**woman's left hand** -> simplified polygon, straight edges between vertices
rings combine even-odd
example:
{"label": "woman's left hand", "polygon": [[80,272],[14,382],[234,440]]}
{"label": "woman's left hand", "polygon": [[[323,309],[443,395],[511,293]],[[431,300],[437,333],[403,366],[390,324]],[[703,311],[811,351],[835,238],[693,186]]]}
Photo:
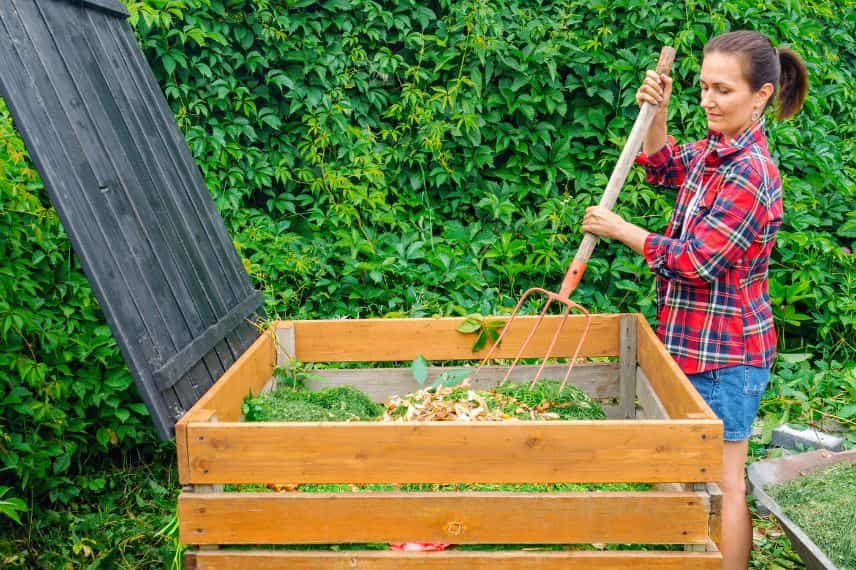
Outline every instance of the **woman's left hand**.
{"label": "woman's left hand", "polygon": [[582,224],[582,229],[586,232],[611,239],[621,239],[621,233],[626,223],[621,216],[602,206],[592,206],[586,209],[585,215]]}

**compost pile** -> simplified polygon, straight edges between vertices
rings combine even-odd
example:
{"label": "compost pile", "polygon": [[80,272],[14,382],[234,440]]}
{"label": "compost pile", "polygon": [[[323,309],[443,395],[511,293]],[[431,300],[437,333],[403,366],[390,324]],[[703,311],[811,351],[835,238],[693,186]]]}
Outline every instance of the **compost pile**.
{"label": "compost pile", "polygon": [[466,380],[458,386],[425,389],[403,396],[394,396],[386,402],[383,420],[389,422],[430,421],[465,421],[549,420],[570,419],[602,419],[606,417],[600,406],[581,390],[572,386],[567,386],[559,393],[560,382],[546,380],[538,383],[530,390],[529,385],[508,384],[498,387],[491,391],[473,390]]}
{"label": "compost pile", "polygon": [[401,396],[393,396],[382,406],[371,401],[367,395],[352,386],[340,386],[313,392],[300,388],[283,387],[268,394],[247,398],[242,406],[246,421],[375,421],[398,422],[425,421],[488,421],[602,419],[606,417],[600,405],[584,392],[571,385],[561,390],[559,381],[541,380],[531,390],[528,384],[506,384],[489,391],[472,389],[466,380],[459,385],[450,387],[432,387]]}

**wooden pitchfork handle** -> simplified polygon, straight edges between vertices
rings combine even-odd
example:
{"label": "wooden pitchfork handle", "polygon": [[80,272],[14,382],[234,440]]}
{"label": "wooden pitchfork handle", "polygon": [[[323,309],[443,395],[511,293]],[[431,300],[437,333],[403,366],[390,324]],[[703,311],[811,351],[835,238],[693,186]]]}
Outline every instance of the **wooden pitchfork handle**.
{"label": "wooden pitchfork handle", "polygon": [[[639,150],[655,115],[659,109],[659,105],[655,105],[645,102],[642,106],[636,120],[599,203],[603,207],[612,210],[621,189],[628,175],[636,155]],[[586,269],[587,263],[598,241],[598,237],[593,234],[586,232],[574,258],[564,278],[558,295],[560,299],[567,301],[569,297],[577,287]],[[656,69],[658,74],[669,74],[676,55],[675,49],[669,46],[663,46]]]}

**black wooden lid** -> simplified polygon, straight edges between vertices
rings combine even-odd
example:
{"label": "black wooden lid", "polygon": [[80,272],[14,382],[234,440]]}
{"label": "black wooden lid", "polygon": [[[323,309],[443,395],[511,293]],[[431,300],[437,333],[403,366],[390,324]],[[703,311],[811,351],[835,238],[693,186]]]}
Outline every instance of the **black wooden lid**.
{"label": "black wooden lid", "polygon": [[0,23],[0,89],[67,232],[162,438],[169,438],[176,422],[245,350],[259,334],[247,319],[261,310],[262,298],[253,288],[168,105],[125,19],[127,12],[118,0],[1,0]]}

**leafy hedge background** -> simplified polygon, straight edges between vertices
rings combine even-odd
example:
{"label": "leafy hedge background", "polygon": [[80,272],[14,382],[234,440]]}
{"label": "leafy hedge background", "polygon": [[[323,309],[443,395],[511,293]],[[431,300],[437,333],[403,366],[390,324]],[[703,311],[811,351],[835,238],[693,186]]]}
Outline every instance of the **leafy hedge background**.
{"label": "leafy hedge background", "polygon": [[[136,34],[271,316],[282,318],[420,316],[502,312],[530,285],[555,288],[575,251],[583,209],[598,200],[637,111],[632,97],[646,68],[652,68],[663,43],[678,49],[669,129],[683,141],[706,134],[697,81],[702,46],[712,36],[731,29],[754,28],[802,54],[812,81],[806,107],[793,121],[768,123],[772,151],[784,175],[785,219],[771,267],[771,294],[782,356],[761,410],[768,430],[785,420],[842,429],[856,442],[856,362],[854,243],[856,239],[856,126],[851,116],[856,104],[856,19],[833,2],[677,1],[442,1],[126,0]],[[121,531],[102,532],[106,520],[125,520],[130,512],[149,512],[145,554],[153,565],[168,552],[171,447],[156,442],[145,410],[63,230],[4,106],[0,105],[0,425],[0,536],[0,549],[9,564],[129,565]],[[600,243],[575,300],[598,312],[640,311],[653,320],[653,283],[640,257],[615,244]],[[657,232],[664,229],[675,195],[646,185],[640,168],[632,171],[615,209],[630,220]]]}

